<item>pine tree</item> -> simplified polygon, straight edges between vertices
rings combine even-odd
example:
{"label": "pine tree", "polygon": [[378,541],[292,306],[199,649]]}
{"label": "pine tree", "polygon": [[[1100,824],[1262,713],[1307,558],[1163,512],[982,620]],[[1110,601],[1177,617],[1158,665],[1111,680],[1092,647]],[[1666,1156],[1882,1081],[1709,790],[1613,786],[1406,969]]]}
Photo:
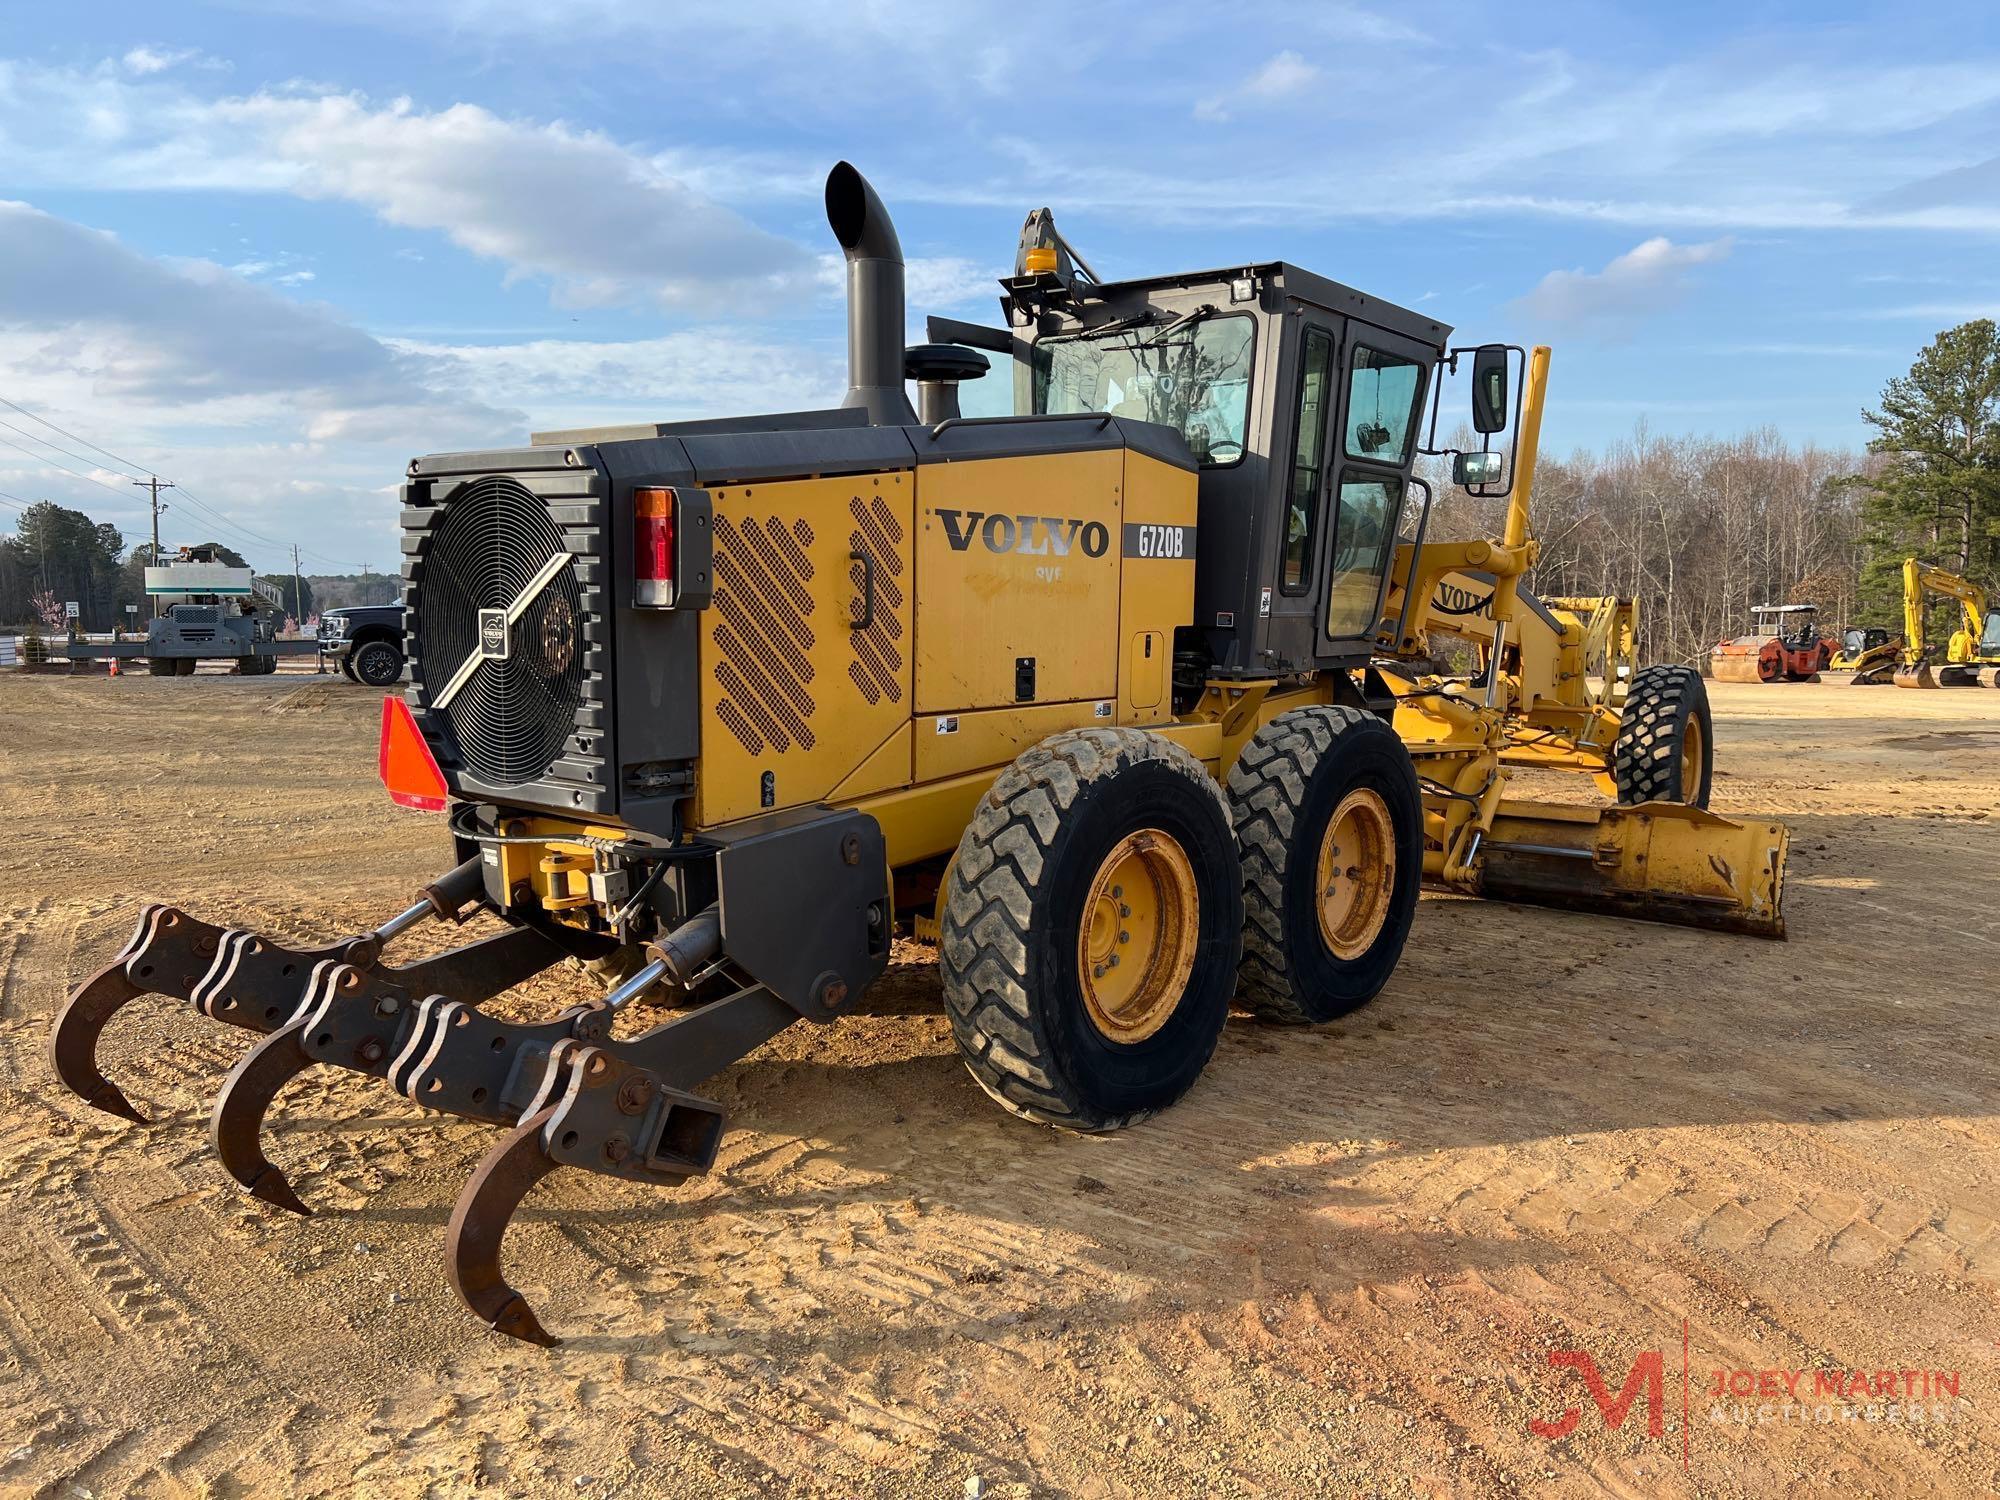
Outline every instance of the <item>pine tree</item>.
{"label": "pine tree", "polygon": [[1879,410],[1863,411],[1863,418],[1878,431],[1869,448],[1885,460],[1868,482],[1868,558],[1862,580],[1863,593],[1879,614],[1900,616],[1900,567],[1905,556],[1918,555],[1990,587],[2000,584],[2000,331],[1991,319],[1977,319],[1941,333],[1921,353],[1907,375],[1891,379],[1884,388]]}

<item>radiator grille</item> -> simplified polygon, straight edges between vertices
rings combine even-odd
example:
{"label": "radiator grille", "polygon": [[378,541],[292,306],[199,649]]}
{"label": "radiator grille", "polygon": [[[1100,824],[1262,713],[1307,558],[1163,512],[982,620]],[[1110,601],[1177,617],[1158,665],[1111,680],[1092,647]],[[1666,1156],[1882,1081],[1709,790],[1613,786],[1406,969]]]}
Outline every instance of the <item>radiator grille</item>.
{"label": "radiator grille", "polygon": [[[575,566],[567,564],[539,589],[511,623],[506,657],[483,660],[442,712],[460,759],[469,771],[491,785],[516,785],[542,777],[565,748],[583,700],[582,598]],[[546,503],[509,476],[480,477],[448,498],[424,559],[418,615],[430,683],[438,687],[480,650],[480,611],[504,610],[520,597],[545,563],[568,549]]]}
{"label": "radiator grille", "polygon": [[850,535],[850,551],[870,559],[867,565],[857,557],[850,561],[850,576],[856,590],[851,619],[857,624],[864,616],[868,568],[872,566],[874,599],[873,620],[868,629],[850,628],[849,635],[853,656],[847,675],[871,706],[885,699],[901,702],[902,635],[903,567],[900,552],[903,528],[884,500],[878,494],[866,500],[856,495],[848,504],[854,527]]}
{"label": "radiator grille", "polygon": [[804,519],[717,515],[714,524],[714,679],[720,694],[715,716],[750,754],[815,746],[812,693],[815,601],[810,587],[815,569],[807,551],[815,538]]}

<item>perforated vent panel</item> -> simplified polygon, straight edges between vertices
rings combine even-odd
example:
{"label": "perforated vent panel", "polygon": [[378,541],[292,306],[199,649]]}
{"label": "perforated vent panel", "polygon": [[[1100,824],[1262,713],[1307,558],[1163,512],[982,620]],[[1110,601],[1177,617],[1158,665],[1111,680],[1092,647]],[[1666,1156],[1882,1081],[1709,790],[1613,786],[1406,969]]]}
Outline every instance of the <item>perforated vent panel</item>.
{"label": "perforated vent panel", "polygon": [[808,553],[815,536],[804,518],[716,515],[714,525],[714,682],[721,695],[715,710],[718,721],[751,753],[814,747],[815,598],[811,587],[815,570]]}
{"label": "perforated vent panel", "polygon": [[874,601],[871,624],[866,629],[852,628],[848,631],[854,658],[848,668],[849,677],[869,704],[902,701],[904,570],[901,548],[903,527],[879,494],[854,497],[848,504],[854,528],[850,535],[850,552],[868,558],[866,565],[859,557],[850,558],[850,577],[856,591],[855,622],[863,618],[868,571],[872,569]]}

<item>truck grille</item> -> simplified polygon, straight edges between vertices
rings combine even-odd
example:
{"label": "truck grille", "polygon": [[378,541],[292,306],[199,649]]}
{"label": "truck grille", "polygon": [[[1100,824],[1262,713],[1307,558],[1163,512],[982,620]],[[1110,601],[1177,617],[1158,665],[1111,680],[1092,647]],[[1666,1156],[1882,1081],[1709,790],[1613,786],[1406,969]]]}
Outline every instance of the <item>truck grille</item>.
{"label": "truck grille", "polygon": [[[424,488],[411,487],[405,525],[408,631],[420,721],[449,776],[492,789],[520,789],[524,799],[590,807],[600,806],[603,784],[596,732],[601,725],[597,616],[601,610],[598,568],[602,547],[602,506],[594,470],[570,468],[553,472],[437,474]],[[468,661],[478,663],[442,708],[432,706]],[[494,612],[510,616],[503,639],[495,629]]]}

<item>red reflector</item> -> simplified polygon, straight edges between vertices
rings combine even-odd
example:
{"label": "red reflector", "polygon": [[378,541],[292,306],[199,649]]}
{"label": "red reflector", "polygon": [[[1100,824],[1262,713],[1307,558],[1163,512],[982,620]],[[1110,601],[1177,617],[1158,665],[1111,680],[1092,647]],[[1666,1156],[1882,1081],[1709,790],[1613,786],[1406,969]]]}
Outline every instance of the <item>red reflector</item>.
{"label": "red reflector", "polygon": [[671,606],[675,593],[675,516],[674,491],[663,488],[640,488],[634,491],[635,546],[634,603],[643,606]]}
{"label": "red reflector", "polygon": [[392,695],[384,698],[379,755],[379,774],[393,802],[401,806],[422,811],[441,811],[446,807],[447,791],[446,781],[404,698]]}

